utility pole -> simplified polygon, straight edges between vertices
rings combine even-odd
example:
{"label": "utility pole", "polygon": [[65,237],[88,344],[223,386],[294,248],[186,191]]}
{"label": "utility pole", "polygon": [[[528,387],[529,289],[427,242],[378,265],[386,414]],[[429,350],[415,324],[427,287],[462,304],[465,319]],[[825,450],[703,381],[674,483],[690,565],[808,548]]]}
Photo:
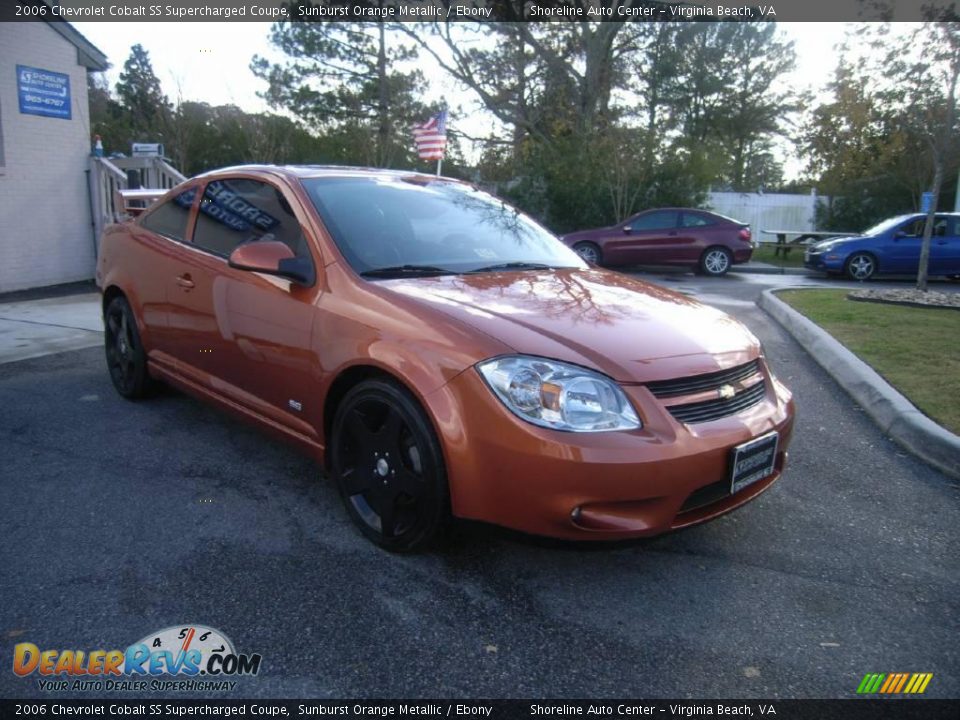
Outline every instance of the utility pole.
{"label": "utility pole", "polygon": [[957,187],[955,196],[954,209],[955,212],[960,212],[960,170],[958,170]]}

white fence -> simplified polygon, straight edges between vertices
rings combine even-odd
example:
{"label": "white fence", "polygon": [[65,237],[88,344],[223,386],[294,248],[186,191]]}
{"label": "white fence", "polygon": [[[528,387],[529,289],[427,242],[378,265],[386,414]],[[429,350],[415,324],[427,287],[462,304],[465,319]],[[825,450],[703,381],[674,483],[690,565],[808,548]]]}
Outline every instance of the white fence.
{"label": "white fence", "polygon": [[118,221],[122,213],[122,207],[118,205],[116,191],[130,188],[131,173],[135,175],[140,187],[155,189],[169,189],[185,180],[185,176],[161,158],[120,158],[110,159],[99,157],[91,157],[89,178],[91,211],[93,216],[94,232],[98,243],[105,225]]}
{"label": "white fence", "polygon": [[754,239],[760,241],[775,241],[775,236],[762,234],[763,230],[787,230],[794,231],[815,230],[815,208],[819,198],[814,192],[808,195],[792,194],[774,194],[719,192],[711,192],[708,197],[708,205],[713,211],[751,225]]}

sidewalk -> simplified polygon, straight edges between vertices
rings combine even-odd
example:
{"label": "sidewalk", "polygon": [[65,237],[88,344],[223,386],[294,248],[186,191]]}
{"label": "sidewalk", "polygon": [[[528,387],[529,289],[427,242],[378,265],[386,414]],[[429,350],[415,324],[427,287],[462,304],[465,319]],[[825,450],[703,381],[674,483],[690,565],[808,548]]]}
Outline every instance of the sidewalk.
{"label": "sidewalk", "polygon": [[0,303],[0,364],[56,353],[102,345],[102,321],[100,311],[100,297],[98,293],[85,292],[84,294]]}

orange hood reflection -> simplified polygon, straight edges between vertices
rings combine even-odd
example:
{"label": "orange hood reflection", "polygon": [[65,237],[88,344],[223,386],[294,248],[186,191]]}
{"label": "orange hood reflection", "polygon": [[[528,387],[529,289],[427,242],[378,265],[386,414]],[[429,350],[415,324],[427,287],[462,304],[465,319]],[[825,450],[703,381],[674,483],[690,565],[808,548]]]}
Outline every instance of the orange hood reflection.
{"label": "orange hood reflection", "polygon": [[[760,354],[754,336],[741,324],[724,313],[668,289],[608,271],[570,270],[487,273],[385,281],[380,286],[431,306],[507,344],[517,352],[557,359],[595,368],[622,382],[641,382],[725,368]],[[657,361],[680,357],[688,358],[684,363]],[[678,364],[685,368],[678,374]]]}

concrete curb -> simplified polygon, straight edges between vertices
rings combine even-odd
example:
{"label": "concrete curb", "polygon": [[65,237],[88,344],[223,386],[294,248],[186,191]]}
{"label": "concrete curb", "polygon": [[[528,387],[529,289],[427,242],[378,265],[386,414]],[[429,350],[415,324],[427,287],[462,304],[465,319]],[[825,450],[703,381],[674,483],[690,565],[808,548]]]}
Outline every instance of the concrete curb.
{"label": "concrete curb", "polygon": [[806,350],[854,399],[879,426],[887,434],[907,450],[953,478],[960,478],[960,438],[933,422],[890,385],[874,370],[821,328],[775,296],[773,289],[762,292],[758,305],[780,323]]}
{"label": "concrete curb", "polygon": [[806,276],[814,274],[813,272],[804,268],[781,267],[777,266],[763,267],[752,266],[752,267],[734,265],[727,271],[731,273],[752,274],[766,274]]}

